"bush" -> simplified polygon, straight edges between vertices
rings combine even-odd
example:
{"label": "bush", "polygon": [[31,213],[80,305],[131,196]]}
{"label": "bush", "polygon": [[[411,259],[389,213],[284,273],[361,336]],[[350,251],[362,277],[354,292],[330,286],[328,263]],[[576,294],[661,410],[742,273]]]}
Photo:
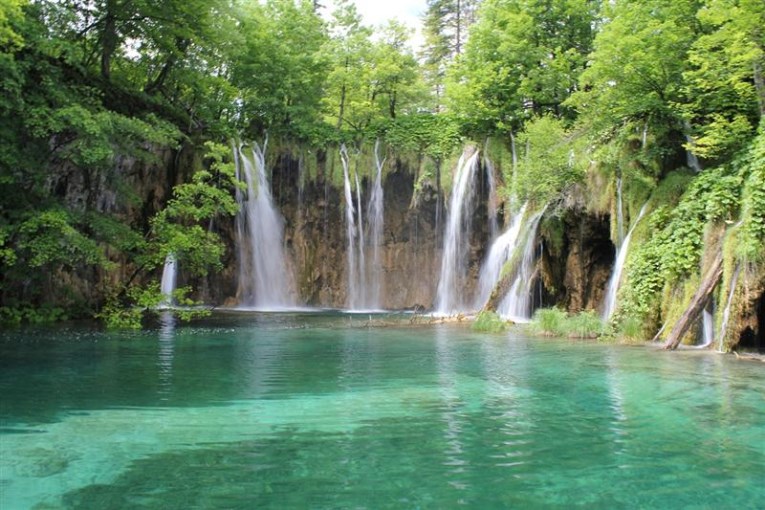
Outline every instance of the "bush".
{"label": "bush", "polygon": [[622,339],[630,341],[638,341],[645,340],[643,322],[637,318],[630,316],[621,321],[619,329],[618,336]]}
{"label": "bush", "polygon": [[588,310],[570,317],[566,320],[565,328],[569,337],[586,338],[596,338],[603,333],[604,327],[603,323],[598,315],[592,310]]}
{"label": "bush", "polygon": [[567,320],[567,315],[565,311],[557,308],[549,308],[547,309],[539,309],[535,312],[531,327],[532,331],[537,334],[553,336],[560,336],[564,335],[565,331],[564,325]]}
{"label": "bush", "polygon": [[475,331],[494,333],[504,332],[507,328],[507,324],[497,313],[490,311],[481,311],[473,323],[471,328]]}

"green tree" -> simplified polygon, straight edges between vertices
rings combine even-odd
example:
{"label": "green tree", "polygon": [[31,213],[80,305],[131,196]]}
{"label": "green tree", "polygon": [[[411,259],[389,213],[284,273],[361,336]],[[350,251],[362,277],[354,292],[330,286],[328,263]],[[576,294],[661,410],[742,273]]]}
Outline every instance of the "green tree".
{"label": "green tree", "polygon": [[487,0],[480,7],[478,20],[472,29],[464,54],[450,74],[447,89],[448,106],[450,110],[462,118],[467,130],[475,134],[511,133],[520,129],[527,118],[547,113],[570,118],[574,113],[565,106],[565,101],[577,88],[577,80],[584,67],[592,41],[597,2],[582,0],[562,0],[551,2],[536,0]]}
{"label": "green tree", "polygon": [[232,82],[241,93],[241,113],[240,124],[254,136],[261,136],[264,131],[287,135],[298,140],[310,140],[316,136],[316,131],[321,120],[319,110],[328,65],[320,51],[326,40],[324,24],[315,13],[311,2],[304,1],[295,3],[291,0],[272,0],[264,5],[252,4],[244,8],[239,31],[244,40],[240,52],[233,57],[232,70]]}
{"label": "green tree", "polygon": [[568,103],[581,111],[591,129],[600,136],[613,137],[614,131],[632,123],[646,124],[658,140],[671,129],[679,130],[682,125],[676,105],[683,99],[683,72],[688,68],[687,55],[695,37],[696,24],[695,15],[697,4],[696,0],[680,0],[672,3],[659,0],[644,0],[639,2],[621,1],[604,3],[601,18],[606,21],[595,38],[589,66],[581,77],[581,86]]}
{"label": "green tree", "polygon": [[745,146],[752,136],[765,110],[765,84],[762,71],[765,66],[765,3],[755,0],[708,0],[697,15],[703,33],[692,45],[688,57],[690,67],[683,75],[685,82],[684,93],[689,101],[680,106],[687,121],[694,127],[695,143],[693,149],[697,154],[708,159],[718,159],[730,156]]}

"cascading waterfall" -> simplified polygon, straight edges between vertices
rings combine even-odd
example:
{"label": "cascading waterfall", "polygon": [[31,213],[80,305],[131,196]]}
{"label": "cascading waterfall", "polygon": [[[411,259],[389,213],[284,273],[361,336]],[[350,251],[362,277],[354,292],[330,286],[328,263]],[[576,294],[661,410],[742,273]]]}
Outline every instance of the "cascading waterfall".
{"label": "cascading waterfall", "polygon": [[368,299],[368,307],[374,309],[380,309],[382,282],[381,275],[382,271],[381,248],[383,241],[384,214],[383,199],[382,176],[385,159],[381,160],[379,156],[379,138],[375,144],[374,154],[375,156],[376,174],[369,201],[367,216],[369,224],[368,229],[369,234],[368,239],[371,250],[371,267],[367,293]]}
{"label": "cascading waterfall", "polygon": [[[352,310],[375,310],[380,308],[381,290],[381,249],[383,233],[383,205],[382,172],[384,162],[379,159],[379,140],[375,145],[376,175],[367,206],[367,238],[365,235],[360,177],[358,171],[351,176],[350,162],[346,145],[340,146],[340,158],[343,167],[347,249],[348,308]],[[368,255],[371,255],[371,266],[368,260]]]}
{"label": "cascading waterfall", "polygon": [[535,214],[528,222],[528,228],[522,241],[523,253],[518,271],[508,292],[498,306],[497,312],[501,317],[516,322],[527,322],[531,319],[532,309],[532,290],[535,256],[535,239],[538,226],[544,212],[543,210]]}
{"label": "cascading waterfall", "polygon": [[166,257],[163,269],[161,281],[161,294],[163,297],[163,305],[170,306],[173,302],[173,293],[176,287],[177,273],[177,263],[174,254],[169,253]]}
{"label": "cascading waterfall", "polygon": [[615,309],[617,296],[625,263],[627,258],[631,237],[635,228],[645,213],[648,203],[646,202],[642,207],[636,219],[623,241],[617,249],[615,265],[609,281],[603,307],[603,311],[601,316],[603,320],[609,320]]}
{"label": "cascading waterfall", "polygon": [[266,140],[263,150],[254,142],[252,146],[252,160],[246,157],[242,149],[235,150],[237,177],[246,183],[247,193],[236,192],[240,210],[237,220],[237,231],[239,235],[240,262],[239,275],[239,295],[241,305],[261,309],[281,309],[294,307],[295,303],[292,279],[288,269],[283,243],[284,220],[274,205],[269,183],[266,176],[265,154]]}
{"label": "cascading waterfall", "polygon": [[441,268],[434,309],[439,314],[447,315],[462,311],[463,307],[464,282],[467,272],[466,263],[468,248],[470,216],[475,190],[474,176],[478,165],[479,150],[475,150],[470,156],[467,149],[460,157],[450,199],[446,229],[444,240]]}
{"label": "cascading waterfall", "polygon": [[518,246],[519,236],[521,229],[523,219],[528,204],[524,204],[519,212],[512,217],[510,224],[506,231],[495,239],[481,268],[479,279],[478,293],[476,301],[476,309],[481,309],[487,302],[494,288],[501,277],[502,268],[512,257]]}

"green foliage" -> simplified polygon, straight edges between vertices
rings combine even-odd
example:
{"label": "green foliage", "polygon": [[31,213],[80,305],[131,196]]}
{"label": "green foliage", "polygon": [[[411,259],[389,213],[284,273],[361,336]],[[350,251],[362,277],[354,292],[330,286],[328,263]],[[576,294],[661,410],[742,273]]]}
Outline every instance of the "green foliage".
{"label": "green foliage", "polygon": [[569,103],[583,113],[594,132],[606,136],[633,119],[648,122],[651,131],[666,130],[667,125],[677,125],[678,114],[672,103],[681,99],[682,72],[687,68],[686,56],[694,37],[694,15],[697,4],[696,0],[681,0],[670,2],[659,0],[648,0],[639,2],[604,2],[601,15],[606,21],[594,39],[594,50],[590,57],[591,63],[581,77],[580,90],[573,95]]}
{"label": "green foliage", "polygon": [[27,2],[27,0],[4,0],[0,7],[0,49],[20,47],[23,43],[23,37],[15,30],[13,25],[22,17],[22,8]]}
{"label": "green foliage", "polygon": [[647,341],[647,337],[644,330],[644,322],[638,318],[630,316],[628,316],[619,321],[618,337],[629,342]]}
{"label": "green foliage", "polygon": [[[109,295],[102,309],[96,316],[103,321],[108,329],[139,329],[148,315],[159,313],[166,298],[161,292],[157,283],[151,283],[144,286],[130,286],[119,291],[115,290]],[[191,290],[188,286],[174,290],[173,300],[184,308],[173,309],[172,312],[182,320],[188,320],[209,315],[209,310],[202,308],[192,308],[200,304],[187,297]]]}
{"label": "green foliage", "polygon": [[[565,130],[563,122],[548,115],[531,120],[517,139],[518,146],[523,148],[515,177],[515,195],[522,200],[531,200],[541,204],[547,204],[573,183],[582,181],[585,170],[580,159],[575,154],[584,150],[577,139]],[[512,176],[505,175],[505,182],[513,182]]]}
{"label": "green foliage", "polygon": [[453,153],[460,140],[459,126],[453,117],[445,115],[436,115],[424,113],[400,116],[380,124],[380,130],[384,135],[386,142],[401,152],[410,151],[416,151],[427,155],[436,160],[443,161]]}
{"label": "green foliage", "polygon": [[759,80],[761,89],[765,86],[762,82],[762,66],[765,61],[765,45],[761,28],[765,25],[765,3],[754,0],[737,1],[729,0],[708,0],[696,16],[703,32],[694,42],[688,56],[690,67],[684,74],[685,85],[684,92],[689,101],[681,106],[686,118],[695,128],[694,152],[707,159],[718,160],[725,156],[729,157],[744,147],[754,132],[765,105],[761,103],[765,90],[757,90]]}
{"label": "green foliage", "polygon": [[13,325],[19,325],[23,323],[34,324],[38,324],[51,323],[66,320],[68,319],[68,314],[63,308],[49,305],[45,305],[41,307],[25,306],[0,306],[0,324]]}
{"label": "green foliage", "polygon": [[[627,283],[623,290],[624,299],[622,306],[625,314],[640,319],[646,317],[657,303],[661,290],[676,283],[698,271],[703,247],[705,224],[712,222],[731,221],[737,214],[741,179],[729,169],[723,167],[707,170],[695,177],[677,206],[671,209],[666,205],[658,207],[647,219],[652,236],[631,253],[627,273]],[[676,185],[686,179],[681,176],[666,187],[660,188],[665,196],[676,193]]]}
{"label": "green foliage", "polygon": [[545,336],[551,336],[575,338],[596,338],[604,332],[604,326],[600,318],[595,311],[590,310],[571,315],[567,314],[564,310],[557,308],[544,308],[536,310],[530,328],[533,333]]}
{"label": "green foliage", "polygon": [[200,170],[193,175],[191,182],[178,185],[173,189],[173,196],[165,208],[151,220],[153,238],[149,251],[142,257],[142,263],[148,267],[155,267],[161,264],[171,252],[179,262],[191,275],[206,275],[211,267],[217,269],[221,269],[221,258],[226,250],[218,235],[207,228],[202,222],[211,220],[220,215],[234,216],[239,209],[234,197],[234,190],[242,185],[236,180],[234,164],[226,160],[229,156],[230,152],[225,146],[208,142],[207,146],[210,163],[210,170]]}
{"label": "green foliage", "polygon": [[568,330],[568,336],[580,338],[596,338],[602,334],[604,330],[604,326],[602,321],[598,314],[592,310],[587,310],[574,315],[568,318],[566,329]]}
{"label": "green foliage", "polygon": [[543,308],[535,311],[531,326],[532,331],[537,334],[553,336],[563,336],[566,332],[565,326],[567,319],[567,315],[564,310],[557,308]]}
{"label": "green foliage", "polygon": [[765,263],[765,128],[761,127],[758,135],[740,162],[739,176],[743,180],[741,226],[736,239],[736,255],[739,260],[757,263]]}
{"label": "green foliage", "polygon": [[507,324],[497,313],[490,311],[481,311],[478,315],[472,325],[472,329],[475,331],[493,333],[497,333],[505,331],[507,328]]}

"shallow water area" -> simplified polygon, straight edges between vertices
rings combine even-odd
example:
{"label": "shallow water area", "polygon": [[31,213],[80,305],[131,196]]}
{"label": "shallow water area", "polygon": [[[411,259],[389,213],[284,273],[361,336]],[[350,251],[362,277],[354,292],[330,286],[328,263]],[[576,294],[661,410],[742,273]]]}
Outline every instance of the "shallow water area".
{"label": "shallow water area", "polygon": [[412,313],[348,314],[341,312],[248,313],[226,311],[184,326],[168,315],[152,330],[116,334],[78,327],[22,329],[0,332],[0,508],[456,508],[574,508],[757,508],[765,498],[761,481],[765,465],[765,366],[698,351],[669,353],[648,348],[528,338],[517,333],[483,334],[452,324],[410,326]]}

